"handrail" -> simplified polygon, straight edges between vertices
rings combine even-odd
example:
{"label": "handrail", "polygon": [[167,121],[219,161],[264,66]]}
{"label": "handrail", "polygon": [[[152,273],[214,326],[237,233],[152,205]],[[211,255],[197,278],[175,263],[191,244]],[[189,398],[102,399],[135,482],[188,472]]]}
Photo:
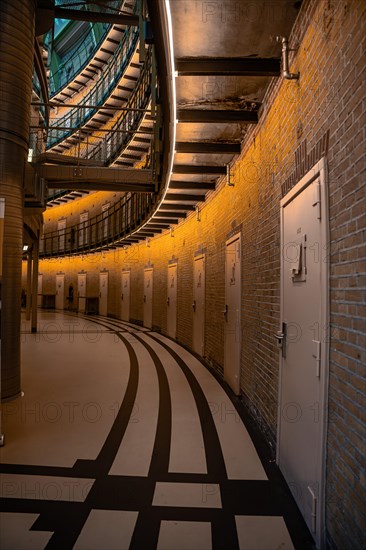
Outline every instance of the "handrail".
{"label": "handrail", "polygon": [[[93,47],[89,42],[88,37],[94,34],[94,31],[97,25],[101,25],[101,23],[92,23],[90,27],[88,34],[86,35],[81,47],[76,48],[74,52],[68,57],[63,58],[58,68],[54,71],[50,70],[50,97],[53,98],[69,84],[74,80],[76,76],[81,73],[100,48],[100,44],[104,41],[113,25],[104,25],[104,31],[98,42]],[[53,56],[51,52],[49,56]]]}
{"label": "handrail", "polygon": [[[151,70],[152,58],[151,47],[149,47],[144,64],[141,69],[140,74],[132,94],[122,112],[111,128],[100,135],[90,134],[80,138],[79,142],[67,152],[64,153],[65,157],[69,154],[84,160],[91,160],[101,162],[107,166],[113,163],[132,139],[140,124],[149,105],[151,98]],[[48,132],[54,132],[51,128]]]}
{"label": "handrail", "polygon": [[128,110],[124,112],[113,125],[110,132],[107,132],[103,139],[98,142],[96,147],[92,151],[89,157],[95,160],[103,161],[106,165],[110,165],[121,153],[121,152],[133,138],[133,134],[138,128],[144,115],[143,110],[147,108],[151,99],[151,67],[152,59],[151,48],[149,48],[147,54],[145,62],[133,92],[126,106]]}
{"label": "handrail", "polygon": [[[83,43],[78,45],[68,58],[66,54],[61,61],[62,65],[55,71],[51,70],[50,79],[50,97],[53,98],[55,96],[70,83],[74,80],[77,75],[80,74],[99,50],[101,43],[104,41],[112,27],[112,24],[92,23],[90,26],[88,34],[84,37]],[[112,6],[103,5],[103,12],[110,13],[115,13],[115,8],[124,9],[124,4],[128,2],[132,4],[135,0],[116,0]],[[105,28],[102,35],[94,45],[88,44],[88,37],[94,34],[95,29],[100,25]],[[82,9],[82,5],[76,6],[74,0],[56,0],[56,5],[61,6],[68,6],[77,9]],[[52,56],[52,45],[49,43],[49,60]],[[132,13],[136,12],[137,3],[135,1]],[[102,9],[101,7],[93,6],[97,11]],[[58,79],[58,85],[54,84]],[[56,37],[55,42],[58,42]]]}
{"label": "handrail", "polygon": [[[54,125],[50,125],[55,127],[50,129],[48,138],[47,149],[51,148],[62,141],[83,126],[98,110],[87,107],[80,109],[81,105],[102,105],[104,101],[108,98],[115,86],[122,76],[129,63],[138,41],[138,32],[134,27],[126,30],[121,42],[117,48],[114,54],[110,59],[102,75],[84,98],[79,102],[79,108],[75,108],[67,112],[64,116],[57,119]],[[70,128],[70,130],[57,130],[57,126]]]}
{"label": "handrail", "polygon": [[40,257],[48,257],[84,254],[105,248],[124,238],[140,225],[152,210],[155,198],[153,193],[127,193],[107,210],[89,220],[75,224],[69,227],[44,234],[40,242]]}

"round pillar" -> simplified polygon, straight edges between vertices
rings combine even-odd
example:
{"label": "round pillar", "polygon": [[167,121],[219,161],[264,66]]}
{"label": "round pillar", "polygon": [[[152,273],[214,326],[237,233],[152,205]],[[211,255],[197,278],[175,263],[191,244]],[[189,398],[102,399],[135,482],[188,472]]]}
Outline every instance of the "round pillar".
{"label": "round pillar", "polygon": [[0,5],[0,68],[1,90],[0,115],[0,196],[5,199],[4,239],[3,260],[1,326],[1,399],[10,399],[20,395],[20,325],[21,303],[21,279],[23,232],[23,187],[24,171],[28,153],[30,106],[31,101],[35,31],[35,16],[36,0],[1,0]]}

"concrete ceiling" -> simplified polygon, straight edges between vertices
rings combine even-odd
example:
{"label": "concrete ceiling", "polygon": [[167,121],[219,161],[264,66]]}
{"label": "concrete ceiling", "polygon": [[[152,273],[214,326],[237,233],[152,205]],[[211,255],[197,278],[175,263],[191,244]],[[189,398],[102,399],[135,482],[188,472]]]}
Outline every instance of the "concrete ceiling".
{"label": "concrete ceiling", "polygon": [[[184,151],[191,144],[213,143],[218,146],[212,151],[177,152],[174,161],[175,168],[180,166],[182,170],[173,171],[174,188],[169,191],[170,195],[204,195],[204,191],[195,192],[195,182],[215,181],[220,175],[203,171],[197,175],[191,173],[194,168],[216,166],[225,167],[235,156],[220,149],[219,144],[226,142],[241,142],[245,136],[250,122],[240,119],[258,112],[269,84],[275,73],[279,78],[280,68],[281,46],[273,38],[279,35],[288,37],[298,12],[301,2],[293,0],[171,0],[174,50],[177,72],[176,82],[178,118],[177,139]],[[183,114],[191,118],[192,110],[206,111],[205,122],[182,122]],[[220,115],[217,111],[225,111],[234,119],[228,123],[224,112]],[[179,189],[179,181],[185,182],[183,187]],[[279,68],[271,72],[270,65]],[[187,188],[187,182],[191,182],[191,188]]]}

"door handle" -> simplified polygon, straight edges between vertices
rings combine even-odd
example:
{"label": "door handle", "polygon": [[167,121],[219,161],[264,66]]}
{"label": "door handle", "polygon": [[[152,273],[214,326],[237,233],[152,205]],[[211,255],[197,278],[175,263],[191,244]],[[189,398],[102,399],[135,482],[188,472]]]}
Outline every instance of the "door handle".
{"label": "door handle", "polygon": [[192,307],[194,312],[196,312],[196,300],[193,300]]}
{"label": "door handle", "polygon": [[224,316],[226,321],[227,321],[228,311],[228,306],[229,305],[225,304],[225,308],[222,312]]}
{"label": "door handle", "polygon": [[168,296],[167,300],[167,304],[169,307],[170,303],[170,299]]}
{"label": "door handle", "polygon": [[121,300],[125,299],[124,298],[123,292],[121,295]]}
{"label": "door handle", "polygon": [[279,349],[281,349],[283,359],[284,358],[286,357],[286,343],[287,325],[286,323],[282,323],[282,330],[277,331],[275,337],[277,341],[277,345]]}
{"label": "door handle", "polygon": [[146,304],[146,295],[144,295],[144,301]]}

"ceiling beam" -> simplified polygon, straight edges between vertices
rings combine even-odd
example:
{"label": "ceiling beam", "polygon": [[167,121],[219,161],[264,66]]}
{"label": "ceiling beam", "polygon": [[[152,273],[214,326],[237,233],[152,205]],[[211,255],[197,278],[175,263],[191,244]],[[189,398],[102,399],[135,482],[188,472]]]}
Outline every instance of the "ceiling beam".
{"label": "ceiling beam", "polygon": [[178,201],[183,202],[188,201],[201,202],[205,201],[205,195],[197,195],[183,194],[167,193],[164,200],[171,201]]}
{"label": "ceiling beam", "polygon": [[50,189],[61,189],[70,190],[70,191],[83,189],[89,191],[102,191],[125,192],[130,192],[153,193],[155,190],[155,184],[122,183],[90,181],[86,182],[75,182],[55,180],[47,183],[47,187]]}
{"label": "ceiling beam", "polygon": [[215,76],[224,76],[228,75],[235,76],[280,76],[280,59],[274,58],[238,57],[206,57],[202,58],[198,57],[177,58],[175,62],[175,67],[179,75],[184,76],[202,76],[206,75]]}
{"label": "ceiling beam", "polygon": [[187,123],[225,123],[242,122],[251,124],[258,122],[258,115],[257,111],[239,110],[240,109],[233,110],[225,109],[221,110],[217,109],[212,110],[208,109],[177,109],[177,116],[178,122]]}
{"label": "ceiling beam", "polygon": [[226,174],[227,170],[226,166],[202,165],[195,165],[191,164],[187,165],[179,164],[173,164],[173,173],[178,174]]}
{"label": "ceiling beam", "polygon": [[[153,230],[158,229],[165,230],[172,224],[168,222],[161,223],[163,222],[157,223],[152,223],[148,222],[145,227],[148,229],[152,229]],[[176,222],[178,221],[176,220],[175,220]]]}
{"label": "ceiling beam", "polygon": [[169,190],[172,189],[176,189],[181,190],[186,189],[190,189],[194,191],[199,190],[209,191],[210,190],[215,190],[216,186],[216,182],[199,182],[179,181],[171,181],[169,185]]}
{"label": "ceiling beam", "polygon": [[218,153],[237,154],[241,152],[241,144],[238,142],[221,142],[217,141],[207,142],[195,141],[197,142],[176,142],[175,149],[177,153]]}
{"label": "ceiling beam", "polygon": [[[160,216],[162,217],[157,216],[157,217],[152,218],[152,222],[150,223],[154,223],[166,225],[178,224],[180,222],[179,221],[178,217],[168,217]],[[166,216],[171,216],[171,214],[167,212],[162,213]]]}
{"label": "ceiling beam", "polygon": [[183,210],[195,210],[195,206],[190,204],[172,204],[164,203],[160,206],[160,210],[167,210],[172,211],[170,215],[174,216],[178,216],[178,211]]}
{"label": "ceiling beam", "polygon": [[164,221],[168,221],[166,219],[168,217],[173,224],[173,219],[178,218],[186,218],[186,214],[183,212],[173,212],[175,213],[169,212],[164,212],[160,210],[150,219],[153,220],[164,219]]}

